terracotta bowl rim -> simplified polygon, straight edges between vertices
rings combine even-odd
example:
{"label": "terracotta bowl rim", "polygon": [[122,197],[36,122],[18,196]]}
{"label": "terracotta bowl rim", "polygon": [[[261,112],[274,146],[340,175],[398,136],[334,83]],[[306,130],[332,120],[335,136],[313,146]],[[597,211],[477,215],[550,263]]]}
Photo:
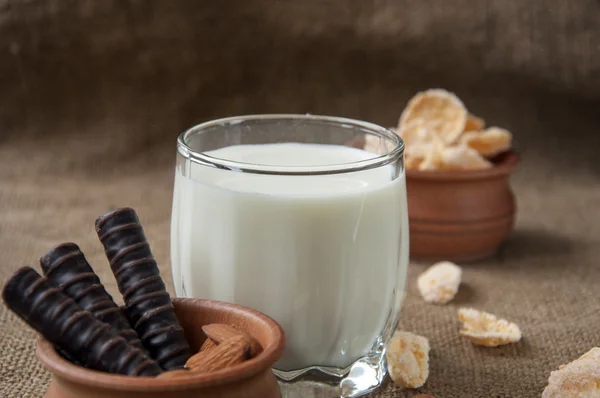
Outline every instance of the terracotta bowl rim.
{"label": "terracotta bowl rim", "polygon": [[261,328],[268,329],[273,333],[273,339],[260,354],[253,358],[240,364],[214,372],[177,378],[134,377],[122,375],[116,375],[84,368],[68,361],[58,354],[51,343],[42,338],[37,341],[36,355],[42,363],[53,375],[76,384],[118,391],[130,391],[135,392],[185,390],[204,387],[212,387],[232,383],[239,380],[249,378],[270,368],[282,355],[285,345],[285,335],[280,325],[271,318],[264,314],[244,306],[214,300],[185,298],[173,298],[173,305],[186,302],[199,308],[209,308],[220,311],[226,310],[241,313],[253,323],[259,323]]}
{"label": "terracotta bowl rim", "polygon": [[514,171],[520,160],[519,154],[514,150],[510,150],[505,153],[502,160],[491,168],[480,170],[462,170],[442,171],[430,170],[426,171],[420,170],[406,170],[406,175],[407,179],[420,180],[441,181],[446,182],[472,180],[483,180],[493,178],[502,177],[508,175]]}

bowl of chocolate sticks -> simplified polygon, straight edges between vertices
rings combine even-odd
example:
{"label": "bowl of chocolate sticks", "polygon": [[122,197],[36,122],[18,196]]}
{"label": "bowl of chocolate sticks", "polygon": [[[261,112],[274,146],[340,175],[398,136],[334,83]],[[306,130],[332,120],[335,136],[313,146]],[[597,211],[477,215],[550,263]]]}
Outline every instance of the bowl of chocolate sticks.
{"label": "bowl of chocolate sticks", "polygon": [[121,307],[117,305],[102,284],[76,243],[62,243],[41,257],[40,263],[43,276],[31,267],[22,267],[7,281],[2,292],[3,300],[10,309],[41,335],[37,345],[37,356],[53,377],[45,398],[78,398],[83,397],[106,398],[157,398],[252,397],[273,398],[282,396],[271,367],[282,355],[285,339],[281,327],[269,317],[251,309],[229,303],[198,299],[171,299],[167,291],[137,215],[132,208],[120,208],[96,219],[96,229],[125,304]]}

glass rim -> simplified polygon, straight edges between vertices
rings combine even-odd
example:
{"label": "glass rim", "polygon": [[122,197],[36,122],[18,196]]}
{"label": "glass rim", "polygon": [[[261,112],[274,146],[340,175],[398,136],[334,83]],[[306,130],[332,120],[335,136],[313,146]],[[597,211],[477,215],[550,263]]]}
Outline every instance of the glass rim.
{"label": "glass rim", "polygon": [[[177,147],[178,153],[195,163],[231,171],[258,174],[285,175],[314,175],[337,174],[355,172],[383,167],[396,161],[404,154],[404,144],[401,138],[392,130],[370,122],[341,117],[306,114],[257,114],[253,115],[242,115],[216,119],[198,124],[186,130],[177,137]],[[382,136],[390,140],[395,144],[393,149],[382,155],[377,155],[372,158],[358,161],[328,165],[299,166],[263,165],[255,163],[248,163],[228,160],[208,155],[206,153],[193,150],[186,141],[188,137],[209,128],[226,124],[237,125],[249,121],[273,121],[286,119],[303,120],[317,122],[330,123],[362,129],[369,133]]]}

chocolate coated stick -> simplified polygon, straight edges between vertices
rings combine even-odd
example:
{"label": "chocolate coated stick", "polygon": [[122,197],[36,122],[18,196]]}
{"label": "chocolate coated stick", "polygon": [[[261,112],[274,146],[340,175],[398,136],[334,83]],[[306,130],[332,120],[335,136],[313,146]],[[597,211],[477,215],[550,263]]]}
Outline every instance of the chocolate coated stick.
{"label": "chocolate coated stick", "polygon": [[162,279],[156,262],[152,254],[136,212],[130,208],[122,208],[103,215],[96,220],[96,230],[103,245],[125,303],[127,317],[150,354],[165,371],[184,367],[191,354],[191,350],[185,338],[183,330],[177,318],[169,295]]}
{"label": "chocolate coated stick", "polygon": [[56,345],[67,354],[88,368],[106,372],[136,376],[156,376],[162,372],[157,363],[140,350],[132,346],[109,326],[93,317],[88,311],[84,311],[71,299],[29,267],[22,267],[6,283],[2,293],[3,298],[8,307],[50,342]]}
{"label": "chocolate coated stick", "polygon": [[49,282],[60,288],[62,292],[71,298],[83,309],[91,312],[94,317],[109,325],[114,329],[132,345],[137,348],[144,349],[141,341],[136,333],[129,324],[128,320],[101,283],[78,246],[74,243],[63,243],[46,253],[39,261],[44,274]]}

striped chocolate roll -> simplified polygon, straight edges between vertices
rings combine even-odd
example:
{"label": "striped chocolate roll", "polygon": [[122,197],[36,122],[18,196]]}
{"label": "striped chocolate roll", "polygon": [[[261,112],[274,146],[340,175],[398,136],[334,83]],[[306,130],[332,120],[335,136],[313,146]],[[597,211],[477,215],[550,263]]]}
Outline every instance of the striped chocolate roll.
{"label": "striped chocolate roll", "polygon": [[71,299],[29,267],[22,267],[6,283],[2,293],[3,299],[8,307],[46,339],[57,346],[71,358],[91,369],[112,373],[136,376],[156,376],[162,372],[158,364],[139,349],[132,346],[109,326],[93,317],[90,312],[83,310]]}
{"label": "striped chocolate roll", "polygon": [[150,354],[164,370],[182,368],[191,354],[191,350],[185,338],[183,330],[177,318],[169,295],[160,274],[141,225],[135,211],[130,208],[122,208],[106,214],[96,220],[96,230],[104,248],[125,303],[127,317]]}
{"label": "striped chocolate roll", "polygon": [[128,320],[101,283],[78,246],[74,243],[63,243],[46,253],[39,261],[44,274],[49,282],[60,288],[62,292],[71,298],[83,309],[91,312],[94,317],[109,325],[114,329],[132,345],[143,350],[141,341],[136,333],[129,324]]}

